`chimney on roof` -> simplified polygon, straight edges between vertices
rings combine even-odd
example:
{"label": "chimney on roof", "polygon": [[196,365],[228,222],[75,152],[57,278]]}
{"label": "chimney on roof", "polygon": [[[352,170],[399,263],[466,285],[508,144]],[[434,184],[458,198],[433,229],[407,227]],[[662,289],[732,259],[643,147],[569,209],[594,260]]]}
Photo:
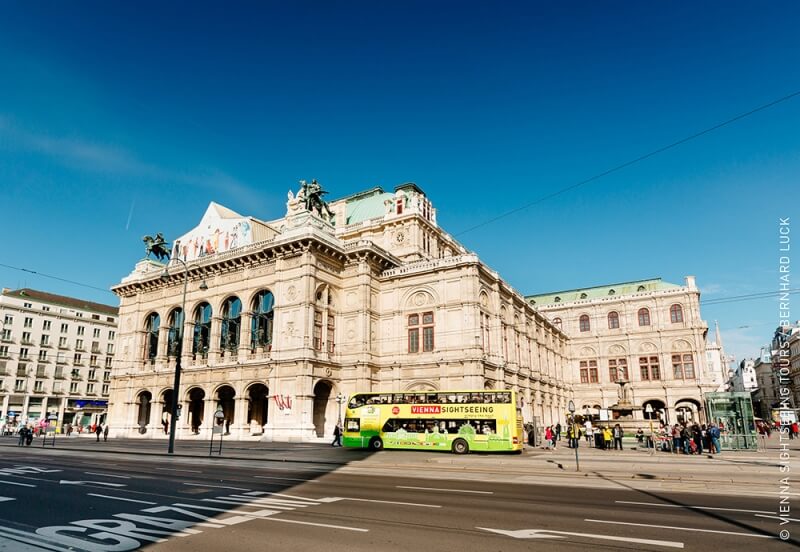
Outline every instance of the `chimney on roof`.
{"label": "chimney on roof", "polygon": [[695,276],[685,276],[685,285],[691,290],[697,290]]}

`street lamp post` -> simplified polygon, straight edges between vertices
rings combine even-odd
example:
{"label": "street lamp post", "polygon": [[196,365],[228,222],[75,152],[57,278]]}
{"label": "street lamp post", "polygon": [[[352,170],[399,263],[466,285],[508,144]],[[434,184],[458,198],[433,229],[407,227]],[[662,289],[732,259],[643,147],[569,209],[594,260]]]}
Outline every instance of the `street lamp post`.
{"label": "street lamp post", "polygon": [[338,413],[338,423],[342,424],[342,412],[341,414],[342,405],[346,402],[347,398],[345,395],[340,392],[339,392],[335,398],[335,399],[339,406]]}
{"label": "street lamp post", "polygon": [[576,464],[576,471],[580,471],[579,462],[578,450],[579,446],[579,438],[575,437],[578,435],[576,426],[575,421],[575,416],[574,414],[576,410],[574,403],[571,399],[568,404],[568,409],[570,413],[570,422],[572,426],[572,439],[574,447],[575,452]]}
{"label": "street lamp post", "polygon": [[649,420],[650,438],[650,443],[651,447],[650,454],[653,455],[655,454],[655,441],[654,436],[653,421],[652,416],[654,411],[652,405],[653,404],[648,403],[645,408],[645,411],[648,415]]}
{"label": "street lamp post", "polygon": [[[180,349],[176,357],[175,369],[171,410],[170,428],[168,450],[168,454],[174,454],[174,448],[177,417],[178,415],[179,391],[181,371],[181,363],[184,332],[184,328],[186,321],[186,298],[188,283],[188,266],[185,261],[175,256],[172,260],[180,262],[183,266],[184,270],[184,281],[181,308],[181,322],[178,331],[177,341],[180,347]],[[167,264],[161,277],[165,280],[169,278],[168,266]]]}

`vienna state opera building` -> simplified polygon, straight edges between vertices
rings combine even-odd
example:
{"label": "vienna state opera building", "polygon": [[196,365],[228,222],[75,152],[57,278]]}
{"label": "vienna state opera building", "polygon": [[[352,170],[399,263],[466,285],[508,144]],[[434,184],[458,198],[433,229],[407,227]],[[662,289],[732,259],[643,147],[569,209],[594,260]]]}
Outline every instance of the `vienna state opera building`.
{"label": "vienna state opera building", "polygon": [[[112,375],[109,416],[112,434],[166,439],[175,397],[181,410],[175,427],[178,438],[208,438],[216,416],[233,439],[308,441],[331,435],[349,394],[356,392],[405,392],[466,389],[517,389],[525,421],[542,426],[564,421],[569,399],[598,417],[621,398],[608,376],[610,359],[626,359],[629,397],[640,407],[632,416],[642,420],[642,400],[659,399],[663,410],[676,406],[676,399],[691,400],[698,416],[703,391],[711,388],[705,370],[705,325],[699,315],[699,293],[693,284],[666,288],[664,283],[646,283],[627,298],[623,288],[611,300],[594,289],[573,297],[523,296],[437,225],[436,209],[423,190],[411,182],[388,192],[378,187],[328,203],[321,199],[324,192],[315,180],[288,196],[285,217],[274,221],[241,215],[212,202],[196,228],[168,243],[171,259],[139,261],[132,273],[113,288],[120,300],[116,366]],[[639,358],[658,357],[660,372],[648,372],[647,393],[637,394]],[[619,328],[598,332],[598,325],[612,304],[619,317]],[[650,327],[637,326],[636,304],[650,307]],[[682,308],[680,324],[668,326],[672,300]],[[672,353],[681,356],[681,380],[673,381]],[[173,379],[178,358],[182,375],[177,397],[173,396]],[[589,334],[582,333],[584,313],[590,317]],[[649,330],[653,339],[640,339]]]}

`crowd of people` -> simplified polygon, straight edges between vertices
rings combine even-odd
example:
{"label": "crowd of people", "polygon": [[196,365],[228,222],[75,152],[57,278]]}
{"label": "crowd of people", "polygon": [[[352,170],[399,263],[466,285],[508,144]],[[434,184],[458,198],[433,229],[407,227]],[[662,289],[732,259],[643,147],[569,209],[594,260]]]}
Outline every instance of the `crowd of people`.
{"label": "crowd of people", "polygon": [[[34,438],[50,433],[52,427],[47,423],[24,423],[11,425],[4,423],[0,428],[0,435],[15,435],[19,437],[19,446],[30,445]],[[84,433],[95,436],[98,442],[102,439],[107,442],[110,428],[108,424],[94,423],[84,426],[79,424],[65,423],[60,432],[69,437],[74,433],[80,435]]]}
{"label": "crowd of people", "polygon": [[[717,454],[721,452],[721,428],[716,424],[681,423],[670,426],[659,423],[659,428],[652,436],[645,433],[640,427],[635,434],[638,446],[648,448],[655,447],[660,450],[674,453],[693,454]],[[625,433],[620,424],[595,426],[589,420],[582,424],[566,424],[565,434],[568,448],[577,448],[581,439],[585,439],[587,446],[605,450],[622,450]],[[562,425],[558,423],[544,429],[544,447],[552,449],[556,449],[562,437]],[[798,428],[796,422],[791,431],[796,437]]]}

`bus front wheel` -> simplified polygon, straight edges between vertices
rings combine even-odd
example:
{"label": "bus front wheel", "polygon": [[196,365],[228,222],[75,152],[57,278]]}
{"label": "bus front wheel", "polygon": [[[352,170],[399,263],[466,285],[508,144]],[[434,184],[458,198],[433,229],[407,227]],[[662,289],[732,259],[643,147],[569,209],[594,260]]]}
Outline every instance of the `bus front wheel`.
{"label": "bus front wheel", "polygon": [[469,450],[469,446],[467,442],[463,439],[458,438],[454,441],[452,445],[452,452],[459,454],[466,454]]}
{"label": "bus front wheel", "polygon": [[370,440],[369,444],[369,448],[374,451],[379,451],[383,449],[383,443],[380,437],[374,437]]}

